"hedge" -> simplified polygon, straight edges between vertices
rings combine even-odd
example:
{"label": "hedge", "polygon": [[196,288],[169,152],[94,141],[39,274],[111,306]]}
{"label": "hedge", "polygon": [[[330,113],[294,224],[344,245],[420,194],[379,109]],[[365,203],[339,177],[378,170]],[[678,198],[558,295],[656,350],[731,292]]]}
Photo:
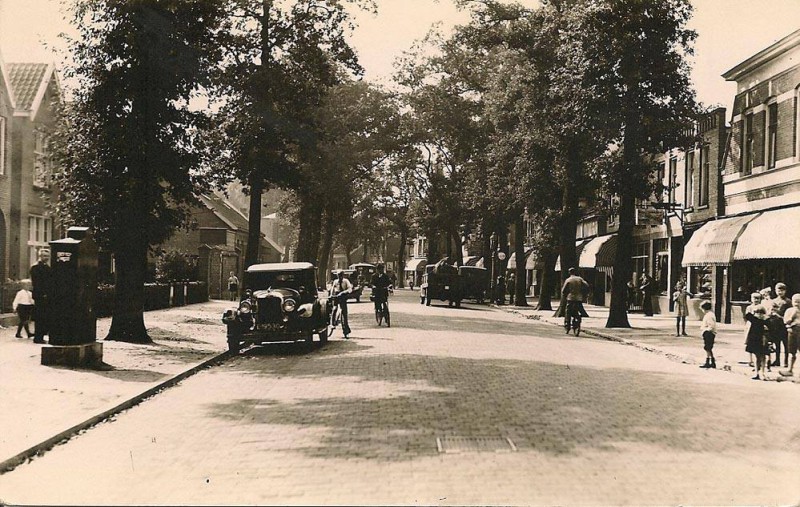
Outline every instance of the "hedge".
{"label": "hedge", "polygon": [[[146,283],[144,287],[145,291],[145,301],[144,310],[148,311],[209,301],[207,284],[203,282],[173,282],[171,283]],[[111,316],[113,311],[115,285],[102,284],[98,286],[95,301],[95,313],[97,317],[104,317]],[[18,281],[8,282],[2,286],[2,311],[9,314],[12,310],[11,306],[16,293],[21,285]]]}

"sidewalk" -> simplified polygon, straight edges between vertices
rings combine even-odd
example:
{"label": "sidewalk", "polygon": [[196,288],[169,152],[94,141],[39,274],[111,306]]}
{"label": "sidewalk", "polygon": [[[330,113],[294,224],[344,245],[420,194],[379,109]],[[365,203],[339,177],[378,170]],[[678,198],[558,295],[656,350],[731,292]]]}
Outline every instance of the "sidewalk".
{"label": "sidewalk", "polygon": [[98,319],[98,340],[103,343],[103,361],[112,367],[104,371],[41,366],[41,345],[33,344],[31,339],[18,339],[14,337],[16,326],[0,328],[0,451],[0,474],[13,468],[36,454],[113,415],[136,404],[159,390],[175,383],[215,360],[227,350],[225,330],[220,317],[231,302],[213,301],[206,303],[149,312],[145,313],[145,322],[154,344],[138,345],[102,340],[111,325],[111,318]]}
{"label": "sidewalk", "polygon": [[[581,335],[593,336],[626,344],[651,352],[662,354],[671,359],[684,363],[702,365],[706,358],[700,331],[700,321],[688,317],[686,327],[687,337],[676,337],[676,318],[674,314],[656,314],[650,318],[641,313],[629,313],[628,318],[632,328],[619,328],[607,329],[605,325],[609,314],[609,308],[585,304],[585,308],[590,317],[583,319]],[[744,351],[745,326],[741,324],[726,324],[718,323],[718,333],[715,340],[714,351],[718,370],[728,371],[753,377],[753,369],[749,365],[749,354]],[[504,311],[520,315],[526,318],[545,322],[563,327],[563,318],[553,317],[559,301],[553,301],[554,310],[538,311],[534,309],[537,303],[537,299],[528,299],[529,307],[506,306],[494,306]],[[772,368],[772,372],[767,373],[768,380],[799,382],[800,371],[796,371],[794,377],[783,377],[777,371],[786,369],[782,366]],[[780,356],[783,363],[783,349]]]}

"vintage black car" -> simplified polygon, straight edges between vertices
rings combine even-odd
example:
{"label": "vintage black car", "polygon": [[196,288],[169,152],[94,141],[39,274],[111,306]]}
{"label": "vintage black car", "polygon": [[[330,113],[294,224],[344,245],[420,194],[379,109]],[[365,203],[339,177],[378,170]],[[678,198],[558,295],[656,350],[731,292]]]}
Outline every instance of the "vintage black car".
{"label": "vintage black car", "polygon": [[479,304],[483,303],[487,298],[489,286],[489,280],[490,276],[486,268],[474,266],[460,266],[458,270],[463,282],[463,291],[462,295],[463,299],[470,299]]}
{"label": "vintage black car", "polygon": [[427,265],[420,290],[420,303],[429,306],[432,300],[436,299],[443,301],[447,301],[449,306],[453,306],[460,307],[463,296],[463,281],[458,271],[457,267],[440,261],[439,263]]}
{"label": "vintage black car", "polygon": [[232,352],[237,352],[245,345],[282,341],[292,341],[305,340],[308,344],[313,343],[313,335],[318,333],[321,344],[327,342],[329,331],[328,327],[331,305],[326,295],[318,292],[316,269],[312,264],[304,262],[289,263],[273,263],[252,265],[245,271],[243,283],[244,296],[237,308],[226,311],[223,316],[223,321],[227,326],[228,349]]}
{"label": "vintage black car", "polygon": [[331,283],[337,279],[339,272],[344,272],[344,278],[347,278],[353,286],[352,292],[348,294],[348,300],[354,299],[359,303],[363,293],[364,285],[359,285],[357,279],[356,272],[352,269],[337,269],[331,271]]}

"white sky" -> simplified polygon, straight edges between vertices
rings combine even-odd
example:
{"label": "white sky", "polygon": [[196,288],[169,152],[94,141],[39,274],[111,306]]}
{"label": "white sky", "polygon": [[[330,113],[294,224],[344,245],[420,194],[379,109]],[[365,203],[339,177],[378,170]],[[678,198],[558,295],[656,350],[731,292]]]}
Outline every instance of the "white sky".
{"label": "white sky", "polygon": [[[695,50],[693,77],[699,100],[706,104],[720,104],[729,108],[735,92],[734,84],[723,81],[720,75],[740,62],[800,27],[800,0],[694,0],[695,14],[691,24],[698,34]],[[377,0],[379,12],[376,16],[361,12],[357,15],[358,28],[352,37],[352,43],[357,50],[368,80],[385,82],[392,73],[392,62],[416,40],[425,35],[433,23],[440,22],[447,26],[466,21],[468,15],[457,11],[450,0]],[[44,44],[58,45],[57,34],[70,29],[61,11],[61,0],[0,0],[0,50],[6,61],[53,61],[57,58],[45,48]],[[524,5],[537,5],[537,0],[520,0]]]}

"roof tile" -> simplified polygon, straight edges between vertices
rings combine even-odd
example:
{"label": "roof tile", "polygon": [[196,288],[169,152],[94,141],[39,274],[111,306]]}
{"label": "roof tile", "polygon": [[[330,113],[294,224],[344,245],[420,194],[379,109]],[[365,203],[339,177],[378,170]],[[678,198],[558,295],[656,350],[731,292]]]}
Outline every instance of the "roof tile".
{"label": "roof tile", "polygon": [[47,71],[48,64],[42,63],[8,63],[9,79],[15,99],[18,110],[29,111],[31,110],[35,98]]}

